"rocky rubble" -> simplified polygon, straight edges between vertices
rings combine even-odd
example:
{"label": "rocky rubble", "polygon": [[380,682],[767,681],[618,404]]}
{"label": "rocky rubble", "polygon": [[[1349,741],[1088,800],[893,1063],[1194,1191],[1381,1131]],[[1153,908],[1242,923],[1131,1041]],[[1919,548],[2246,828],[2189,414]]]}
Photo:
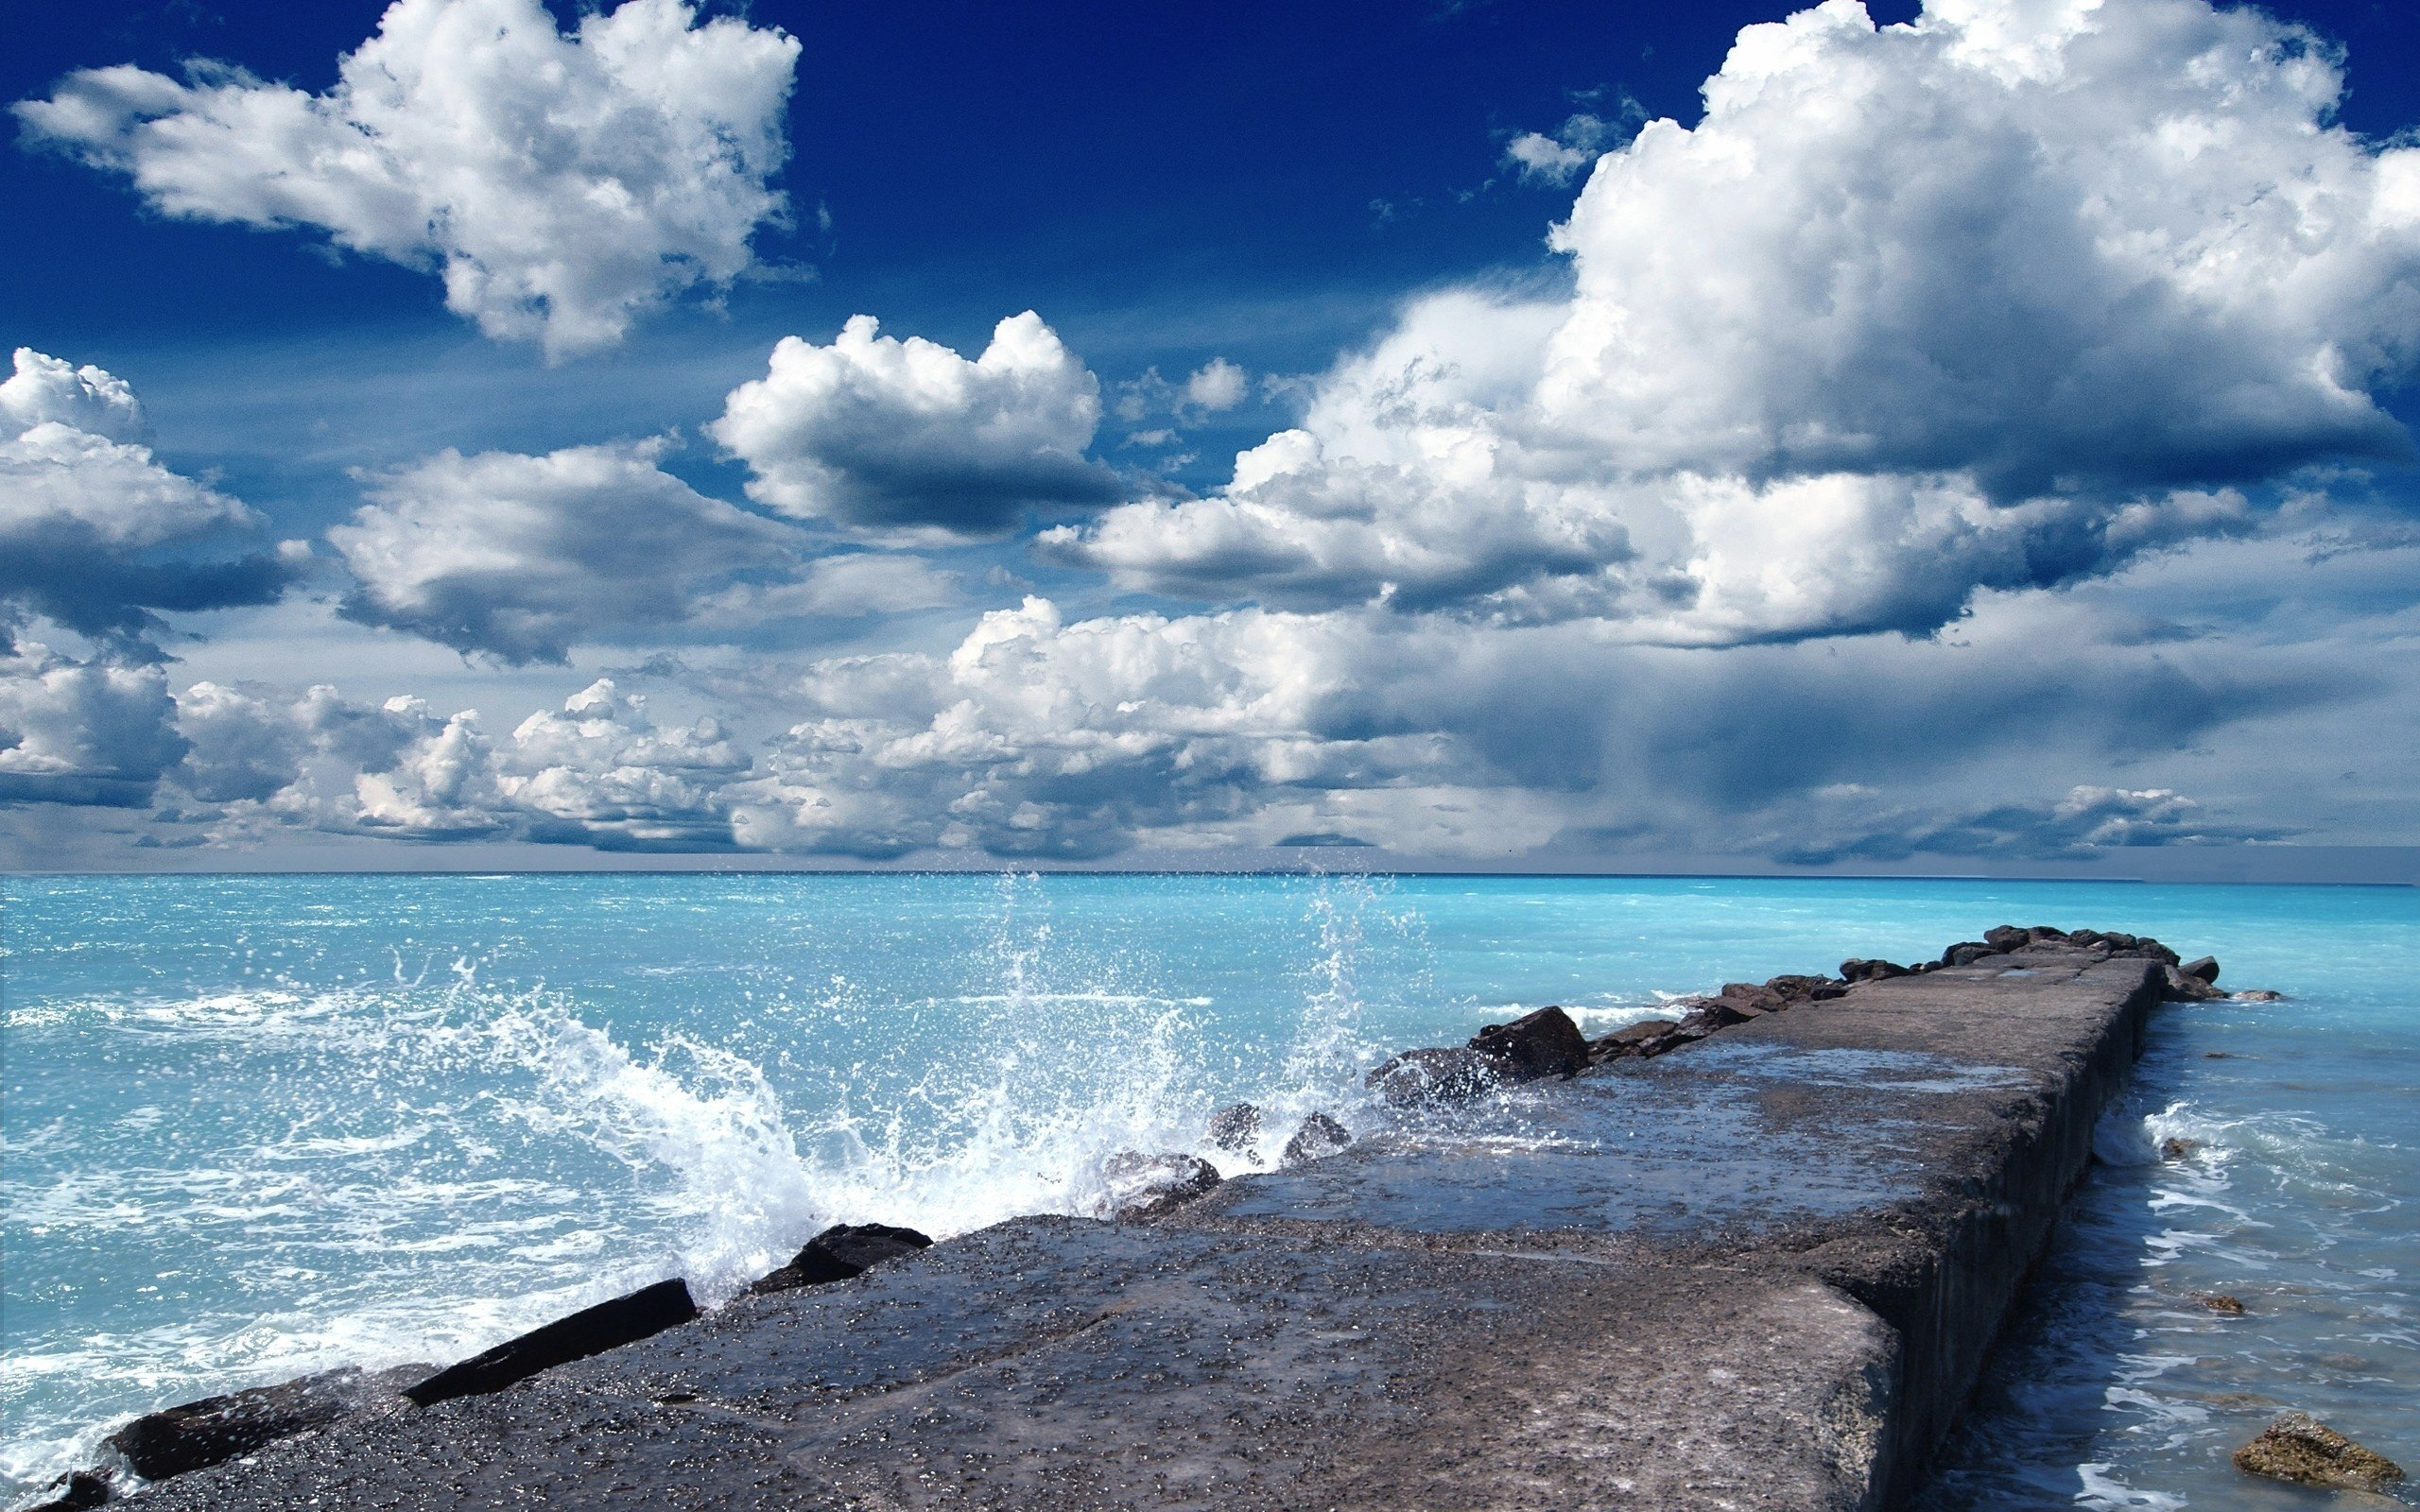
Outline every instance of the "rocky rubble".
{"label": "rocky rubble", "polygon": [[2235,1452],[2231,1461],[2245,1472],[2300,1485],[2335,1489],[2378,1492],[2405,1477],[2402,1468],[2303,1413],[2290,1412],[2280,1415],[2268,1428]]}

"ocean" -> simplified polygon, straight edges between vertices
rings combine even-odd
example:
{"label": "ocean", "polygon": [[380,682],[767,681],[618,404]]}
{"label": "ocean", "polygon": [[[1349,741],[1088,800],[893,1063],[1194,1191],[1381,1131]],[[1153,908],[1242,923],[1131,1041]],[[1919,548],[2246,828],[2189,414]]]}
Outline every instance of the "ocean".
{"label": "ocean", "polygon": [[[1597,1035],[1721,981],[1830,970],[1846,954],[1919,959],[2000,922],[2129,930],[2223,962],[2222,987],[2276,988],[2286,1001],[2167,1006],[2126,1099],[2100,1125],[2099,1158],[1925,1503],[1928,1512],[2032,1506],[2154,1509],[2300,1504],[2302,1493],[2248,1483],[2225,1456],[2283,1406],[2302,1407],[2417,1469],[2411,1404],[2420,1399],[2420,890],[1960,881],[1026,874],[488,875],[0,878],[5,1308],[0,1329],[0,1503],[20,1503],[132,1414],[335,1365],[450,1361],[580,1305],[677,1273],[709,1301],[730,1296],[830,1222],[885,1221],[947,1236],[1021,1213],[1095,1211],[1100,1158],[1121,1148],[1202,1149],[1205,1116],[1228,1101],[1356,1119],[1360,1070],[1394,1048],[1456,1041],[1514,1010],[1559,1002]],[[2228,1317],[2197,1300],[2222,1292],[2245,1306]]]}

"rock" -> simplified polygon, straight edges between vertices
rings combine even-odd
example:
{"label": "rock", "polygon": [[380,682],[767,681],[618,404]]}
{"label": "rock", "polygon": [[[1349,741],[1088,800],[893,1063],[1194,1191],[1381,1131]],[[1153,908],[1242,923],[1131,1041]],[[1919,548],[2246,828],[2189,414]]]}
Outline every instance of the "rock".
{"label": "rock", "polygon": [[102,1473],[91,1470],[77,1470],[58,1477],[45,1490],[47,1499],[28,1508],[25,1512],[79,1512],[106,1504],[113,1499],[114,1484]]}
{"label": "rock", "polygon": [[757,1295],[829,1283],[852,1278],[875,1264],[928,1247],[934,1241],[917,1230],[876,1224],[834,1226],[814,1237],[787,1263],[752,1284],[749,1292]]}
{"label": "rock", "polygon": [[2049,926],[2030,926],[2026,932],[2030,941],[2034,943],[2054,942],[2063,943],[2068,941],[2070,937],[2065,931]]}
{"label": "rock", "polygon": [[580,1311],[509,1341],[437,1373],[406,1389],[403,1394],[422,1408],[458,1397],[492,1393],[544,1370],[649,1336],[696,1318],[700,1314],[683,1279],[674,1278]]}
{"label": "rock", "polygon": [[2148,936],[2139,937],[2136,948],[2138,954],[2150,958],[2157,959],[2169,968],[2180,966],[2180,956],[2173,950]]}
{"label": "rock", "polygon": [[1560,1006],[1547,1006],[1526,1015],[1507,1024],[1486,1026],[1467,1043],[1469,1048],[1497,1063],[1506,1080],[1524,1081],[1551,1076],[1570,1077],[1587,1066],[1589,1058],[1588,1040]]}
{"label": "rock", "polygon": [[1214,1189],[1222,1178],[1216,1167],[1195,1156],[1173,1153],[1148,1156],[1135,1152],[1119,1152],[1103,1162],[1102,1177],[1109,1194],[1109,1212],[1120,1221],[1157,1217]]}
{"label": "rock", "polygon": [[2173,967],[2165,967],[2163,995],[2165,1001],[2201,1002],[2221,999],[2228,995],[2201,978],[2185,974]]}
{"label": "rock", "polygon": [[2032,943],[2032,935],[2028,929],[2001,924],[1984,932],[1984,941],[1999,953],[2011,953]]}
{"label": "rock", "polygon": [[1951,967],[1964,966],[1990,954],[1998,954],[1994,947],[1980,941],[1969,941],[1954,944],[1945,950],[1940,959],[1940,965]]}
{"label": "rock", "polygon": [[2195,1299],[2211,1312],[2223,1315],[2234,1316],[2243,1315],[2246,1311],[2245,1304],[2239,1299],[2227,1294],[2203,1294]]}
{"label": "rock", "polygon": [[1768,1010],[1743,1001],[1718,997],[1695,1001],[1689,1013],[1682,1020],[1681,1028],[1695,1028],[1710,1033],[1761,1017]]}
{"label": "rock", "polygon": [[1341,1125],[1325,1113],[1314,1111],[1305,1119],[1284,1147],[1281,1163],[1288,1167],[1304,1164],[1340,1152],[1353,1144],[1352,1136]]}
{"label": "rock", "polygon": [[1250,1103],[1239,1103],[1219,1109],[1213,1113],[1207,1126],[1207,1137],[1214,1146],[1233,1154],[1247,1154],[1259,1137],[1263,1121],[1261,1111]]}
{"label": "rock", "polygon": [[1470,1048],[1425,1048],[1399,1053],[1367,1074],[1364,1083],[1393,1106],[1409,1106],[1429,1102],[1465,1100],[1483,1094],[1505,1079],[1501,1063]]}
{"label": "rock", "polygon": [[2203,1053],[2203,1058],[2233,1058],[2229,1052],[2206,1052]]}
{"label": "rock", "polygon": [[1644,1044],[1678,1027],[1676,1020],[1650,1019],[1625,1026],[1593,1042],[1590,1047],[1591,1064],[1640,1054]]}
{"label": "rock", "polygon": [[2273,990],[2265,989],[2249,989],[2236,991],[2226,995],[2238,1002],[2272,1003],[2285,1001],[2286,994]]}
{"label": "rock", "polygon": [[1831,978],[1800,974],[1784,974],[1769,980],[1763,985],[1765,989],[1778,996],[1785,1006],[1796,1002],[1830,1000],[1845,994],[1845,983]]}
{"label": "rock", "polygon": [[2220,966],[2214,957],[2205,955],[2176,967],[2177,971],[2184,975],[2196,978],[2205,983],[2214,985],[2220,977]]}
{"label": "rock", "polygon": [[2169,1138],[2163,1141],[2159,1148],[2161,1159],[2168,1160],[2179,1160],[2187,1158],[2199,1148],[2199,1142],[2181,1138]]}
{"label": "rock", "polygon": [[282,1438],[327,1425],[397,1394],[406,1383],[426,1372],[426,1366],[375,1373],[346,1367],[174,1406],[134,1419],[103,1440],[143,1479],[156,1481],[237,1458]]}
{"label": "rock", "polygon": [[1886,960],[1876,959],[1852,958],[1841,963],[1838,974],[1842,981],[1851,983],[1872,980],[1876,981],[1910,974],[1910,969]]}
{"label": "rock", "polygon": [[2287,1412],[2233,1454],[2233,1462],[2240,1470],[2295,1484],[2330,1488],[2379,1491],[2405,1476],[2400,1467],[2299,1412]]}

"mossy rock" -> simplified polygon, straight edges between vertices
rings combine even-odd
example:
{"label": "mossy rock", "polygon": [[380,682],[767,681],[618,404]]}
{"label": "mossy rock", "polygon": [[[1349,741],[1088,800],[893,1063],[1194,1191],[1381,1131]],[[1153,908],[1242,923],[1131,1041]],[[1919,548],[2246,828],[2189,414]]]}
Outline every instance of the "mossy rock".
{"label": "mossy rock", "polygon": [[2233,1462],[2240,1470],[2295,1484],[2331,1488],[2377,1491],[2404,1478],[2402,1468],[2298,1411],[2280,1415],[2267,1429],[2234,1453]]}

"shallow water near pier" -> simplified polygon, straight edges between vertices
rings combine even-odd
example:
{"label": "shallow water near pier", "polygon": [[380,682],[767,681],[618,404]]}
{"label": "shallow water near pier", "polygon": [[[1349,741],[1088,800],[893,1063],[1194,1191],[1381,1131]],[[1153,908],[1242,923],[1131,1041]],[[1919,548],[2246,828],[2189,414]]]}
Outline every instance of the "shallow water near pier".
{"label": "shallow water near pier", "polygon": [[[1554,1001],[1596,1034],[1656,1011],[1666,996],[1870,955],[1919,958],[2000,921],[2129,929],[2222,960],[2225,987],[2282,989],[2285,1003],[2172,1005],[2161,1012],[2128,1101],[2104,1120],[2095,1169],[1926,1504],[1931,1508],[2242,1506],[2308,1500],[2245,1482],[2224,1456],[2284,1405],[2305,1408],[2416,1469],[2408,1407],[2420,1394],[2420,1005],[2407,954],[2420,935],[2420,893],[2400,889],[1804,880],[874,875],[0,879],[0,1048],[6,1058],[0,1500],[21,1500],[133,1413],[329,1366],[452,1360],[583,1303],[675,1273],[723,1297],[832,1221],[900,1222],[945,1236],[1024,1212],[1092,1211],[1101,1156],[1125,1147],[1201,1149],[1206,1114],[1238,1097],[1270,1108],[1273,1142],[1314,1107],[1368,1128],[1358,1074],[1392,1049],[1461,1040],[1481,1023]],[[1932,1067],[1824,1064],[1805,1077],[1923,1077]],[[2245,1314],[2223,1318],[2196,1297],[2236,1296]]]}

